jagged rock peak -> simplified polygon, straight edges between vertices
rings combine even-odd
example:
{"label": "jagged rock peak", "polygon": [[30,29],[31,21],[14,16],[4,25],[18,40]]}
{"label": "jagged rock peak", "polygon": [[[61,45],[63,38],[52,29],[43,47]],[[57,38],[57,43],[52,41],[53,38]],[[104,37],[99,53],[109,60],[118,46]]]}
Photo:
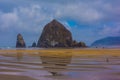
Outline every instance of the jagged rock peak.
{"label": "jagged rock peak", "polygon": [[47,26],[47,28],[49,24],[49,27],[56,27],[63,26],[60,28],[65,28],[65,26],[55,19],[52,20],[52,21],[48,23],[45,27]]}
{"label": "jagged rock peak", "polygon": [[61,24],[62,25],[60,22],[55,19],[54,19],[49,23],[54,24]]}
{"label": "jagged rock peak", "polygon": [[54,19],[49,23],[53,23],[58,22],[56,19]]}
{"label": "jagged rock peak", "polygon": [[26,46],[26,45],[23,38],[21,34],[20,33],[17,35],[16,48],[25,48]]}

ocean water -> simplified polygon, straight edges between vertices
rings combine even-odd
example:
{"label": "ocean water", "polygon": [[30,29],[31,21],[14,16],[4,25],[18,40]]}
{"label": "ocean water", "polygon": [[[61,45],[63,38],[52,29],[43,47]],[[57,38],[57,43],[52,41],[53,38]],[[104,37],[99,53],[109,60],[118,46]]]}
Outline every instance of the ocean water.
{"label": "ocean water", "polygon": [[[30,78],[34,80],[120,80],[120,56],[109,55],[105,56],[101,55],[82,55],[71,53],[67,53],[63,51],[63,53],[59,53],[55,54],[48,52],[44,53],[38,52],[32,53],[32,54],[24,52],[14,53],[0,53],[0,75],[4,75],[7,77],[8,75],[11,80],[13,76],[21,76],[21,80],[23,75]],[[4,78],[2,79],[6,80],[8,79]],[[18,78],[17,80],[19,80]]]}

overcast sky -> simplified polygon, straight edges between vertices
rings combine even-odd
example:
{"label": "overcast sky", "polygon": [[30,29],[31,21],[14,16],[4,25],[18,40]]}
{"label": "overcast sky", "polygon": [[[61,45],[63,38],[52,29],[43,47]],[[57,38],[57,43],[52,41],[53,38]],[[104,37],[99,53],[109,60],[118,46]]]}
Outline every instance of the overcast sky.
{"label": "overcast sky", "polygon": [[23,35],[24,39],[27,44],[27,46],[30,46],[33,42],[38,40],[42,31],[43,27],[49,22],[53,19],[56,19],[66,26],[72,33],[74,39],[78,41],[83,41],[87,43],[87,45],[89,45],[96,40],[102,38],[109,36],[120,36],[120,0],[0,0],[0,46],[15,46],[16,40],[16,36],[19,32],[20,33]]}

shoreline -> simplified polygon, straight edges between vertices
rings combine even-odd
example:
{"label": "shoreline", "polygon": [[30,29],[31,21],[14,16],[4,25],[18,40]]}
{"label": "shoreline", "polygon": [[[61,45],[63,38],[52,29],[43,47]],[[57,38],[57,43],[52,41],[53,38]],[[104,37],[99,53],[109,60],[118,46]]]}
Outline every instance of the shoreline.
{"label": "shoreline", "polygon": [[55,48],[57,49],[52,48],[48,48],[46,49],[2,49],[0,50],[0,54],[11,54],[22,53],[35,55],[39,55],[39,53],[47,53],[47,55],[53,54],[57,54],[57,55],[61,54],[65,55],[63,54],[73,54],[71,55],[78,54],[87,54],[85,55],[89,54],[88,55],[90,54],[93,55],[91,54],[98,55],[96,54],[100,55],[98,54],[103,55],[109,54],[112,55],[120,55],[120,49],[118,48],[113,49],[109,48],[105,49],[107,48],[101,49],[103,48],[81,48],[83,49],[79,48],[69,49],[63,49],[65,48],[61,49]]}

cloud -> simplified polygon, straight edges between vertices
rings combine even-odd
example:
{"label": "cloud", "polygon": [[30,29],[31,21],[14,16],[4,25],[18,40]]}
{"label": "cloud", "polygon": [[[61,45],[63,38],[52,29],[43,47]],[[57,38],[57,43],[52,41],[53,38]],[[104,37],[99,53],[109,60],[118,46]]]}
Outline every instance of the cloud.
{"label": "cloud", "polygon": [[[0,26],[4,27],[4,28],[8,27],[7,28],[12,26],[16,28],[17,26],[17,28],[21,28],[25,30],[33,31],[37,31],[41,28],[42,29],[45,24],[51,20],[55,18],[59,20],[66,20],[70,18],[71,19],[78,21],[87,23],[94,22],[101,19],[102,18],[102,14],[96,9],[93,8],[89,6],[83,2],[79,3],[72,3],[66,4],[52,3],[44,2],[42,3],[33,3],[32,5],[32,3],[28,6],[29,5],[25,6],[21,6],[15,7],[12,9],[12,11],[6,13],[1,11],[2,14],[0,20],[0,24],[1,22]],[[64,2],[63,0],[62,2]],[[14,3],[15,5],[15,2]]]}
{"label": "cloud", "polygon": [[49,14],[44,14],[44,13],[39,5],[32,5],[28,7],[22,7],[14,8],[13,11],[7,13],[1,12],[0,13],[1,14],[0,17],[0,30],[9,29],[15,28],[15,29],[19,31],[20,30],[29,31],[29,32],[31,31],[36,32],[40,31],[47,22],[49,19],[49,22],[51,18],[47,15]]}
{"label": "cloud", "polygon": [[[12,11],[11,12],[15,9],[18,16],[19,17],[23,19],[20,19],[24,21],[24,20],[29,22],[30,20],[33,22],[34,19],[34,21],[34,22],[37,21],[48,22],[48,20],[50,20],[54,18],[62,20],[72,19],[76,21],[82,22],[86,24],[89,23],[93,23],[95,24],[98,20],[98,22],[103,20],[108,21],[109,19],[109,21],[117,18],[117,13],[119,16],[119,6],[116,6],[112,4],[113,1],[101,0],[94,0],[90,1],[86,0],[85,1],[79,0],[62,0],[58,1],[54,0],[52,2],[49,0],[41,0],[37,1],[31,0],[28,1],[20,0],[13,1],[5,0],[0,1],[5,4],[6,3],[7,5],[9,1],[10,2],[9,5],[14,4],[14,7],[12,7]],[[22,24],[23,24],[23,22],[19,23]],[[27,22],[25,25],[27,26]],[[26,5],[23,4],[27,3],[26,4]],[[19,6],[16,5],[18,4]],[[38,17],[39,19],[36,18]]]}
{"label": "cloud", "polygon": [[105,25],[103,26],[102,30],[100,30],[99,34],[102,35],[115,36],[120,36],[120,24],[118,22],[117,24],[112,26],[111,24],[111,26]]}
{"label": "cloud", "polygon": [[14,12],[10,13],[4,13],[0,12],[0,27],[3,29],[9,28],[10,26],[10,28],[15,25],[18,19],[17,13],[16,15]]}
{"label": "cloud", "polygon": [[[1,30],[0,34],[8,35],[6,33],[7,30],[11,35],[13,35],[11,34],[22,32],[26,34],[27,38],[32,40],[30,35],[29,34],[37,35],[36,37],[38,38],[44,26],[54,18],[58,20],[68,28],[73,34],[77,40],[82,40],[79,38],[83,38],[83,40],[88,40],[90,41],[89,42],[93,42],[89,40],[91,40],[100,37],[104,35],[106,36],[113,35],[119,35],[120,31],[119,24],[115,24],[117,23],[115,22],[120,23],[120,17],[119,19],[120,13],[120,4],[119,6],[120,0],[77,0],[34,0],[0,0],[0,32]],[[74,21],[76,25],[75,26],[69,23],[69,20]],[[109,25],[109,23],[113,23],[115,25]],[[82,36],[84,32],[85,32],[84,36]],[[82,37],[77,37],[80,35]],[[101,26],[101,25],[105,25],[106,26]],[[91,27],[91,29],[89,28],[87,27]],[[9,32],[10,30],[12,33]],[[85,27],[87,28],[82,28]]]}
{"label": "cloud", "polygon": [[55,12],[57,17],[62,18],[60,17],[65,18],[70,18],[75,20],[79,20],[81,22],[90,23],[91,22],[95,22],[96,20],[100,20],[102,18],[102,14],[100,12],[93,8],[84,3],[75,3],[77,4],[73,4],[63,5],[61,8],[60,4],[57,8],[60,8],[55,10],[57,11]]}

